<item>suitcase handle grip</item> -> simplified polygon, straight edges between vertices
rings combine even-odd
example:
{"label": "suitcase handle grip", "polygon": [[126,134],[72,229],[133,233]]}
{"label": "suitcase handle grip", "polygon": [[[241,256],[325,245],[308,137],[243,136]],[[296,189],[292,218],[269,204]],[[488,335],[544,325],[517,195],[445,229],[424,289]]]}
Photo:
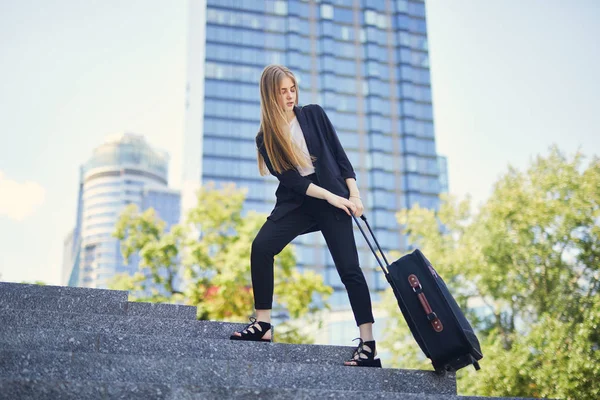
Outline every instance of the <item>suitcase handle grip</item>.
{"label": "suitcase handle grip", "polygon": [[378,263],[386,276],[387,276],[389,272],[387,267],[389,267],[389,263],[370,226],[365,215],[364,214],[360,217],[365,223],[386,265],[384,266],[377,254],[368,238],[360,224],[356,216],[351,212],[351,214],[357,225],[359,229],[363,235],[368,245],[375,257]]}
{"label": "suitcase handle grip", "polygon": [[443,331],[443,325],[437,315],[432,309],[428,301],[421,285],[416,275],[412,274],[408,278],[409,283],[413,290],[416,294],[426,314],[428,319],[431,323],[434,330],[439,333],[439,332]]}

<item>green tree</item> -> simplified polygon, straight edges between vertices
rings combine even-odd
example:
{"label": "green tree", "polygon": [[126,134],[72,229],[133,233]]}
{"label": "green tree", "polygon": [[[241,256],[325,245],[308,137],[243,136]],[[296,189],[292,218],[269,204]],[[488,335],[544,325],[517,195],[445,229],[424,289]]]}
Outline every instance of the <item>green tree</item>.
{"label": "green tree", "polygon": [[[596,156],[584,167],[582,153],[569,158],[554,146],[546,157],[538,156],[525,172],[510,167],[507,173],[498,180],[490,197],[477,211],[473,211],[469,199],[459,201],[445,196],[438,213],[417,207],[398,212],[398,220],[412,243],[423,250],[444,278],[464,310],[476,303],[480,304],[479,313],[469,312],[468,316],[478,330],[483,347],[482,371],[465,369],[457,373],[461,394],[500,396],[532,396],[586,399],[600,398],[600,170],[600,160]],[[415,349],[404,323],[400,323],[390,329],[387,344],[393,351],[396,364],[422,367],[429,364]],[[405,342],[393,343],[393,337],[407,337]],[[388,298],[391,313],[401,319]]]}
{"label": "green tree", "polygon": [[[140,270],[132,276],[121,274],[112,282],[111,288],[129,290],[134,301],[173,302],[198,306],[198,319],[248,322],[247,317],[253,313],[253,293],[251,288],[250,261],[251,243],[265,220],[265,215],[250,211],[243,219],[241,213],[246,191],[238,189],[232,184],[217,190],[211,182],[198,191],[196,206],[189,211],[184,221],[165,232],[165,223],[159,219],[152,208],[141,213],[135,205],[128,207],[119,218],[114,235],[121,240],[122,255],[128,261],[133,254],[138,254]],[[324,284],[322,277],[311,271],[297,272],[293,246],[287,246],[275,259],[275,302],[287,310],[292,320],[302,318],[320,323],[316,312],[318,308],[313,300],[318,299],[324,302],[332,292],[332,288]],[[303,336],[293,324],[287,322],[276,326],[276,340],[280,342],[309,342],[314,339]]]}

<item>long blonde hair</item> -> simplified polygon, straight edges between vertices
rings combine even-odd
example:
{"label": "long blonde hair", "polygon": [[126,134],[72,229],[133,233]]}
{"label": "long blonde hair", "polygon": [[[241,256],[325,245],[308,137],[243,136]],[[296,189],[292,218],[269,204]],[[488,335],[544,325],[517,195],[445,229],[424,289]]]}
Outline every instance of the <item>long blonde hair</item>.
{"label": "long blonde hair", "polygon": [[[296,89],[296,97],[295,104],[298,105],[299,93],[296,77],[289,69],[281,65],[272,64],[264,68],[260,80],[260,100],[261,118],[260,127],[257,137],[262,135],[268,158],[277,174],[298,166],[307,167],[312,165],[303,154],[301,149],[292,141],[289,127],[284,109],[279,105],[278,98],[281,83],[285,77],[291,78]],[[257,157],[259,170],[261,175],[268,175],[269,171],[261,154],[258,152]]]}

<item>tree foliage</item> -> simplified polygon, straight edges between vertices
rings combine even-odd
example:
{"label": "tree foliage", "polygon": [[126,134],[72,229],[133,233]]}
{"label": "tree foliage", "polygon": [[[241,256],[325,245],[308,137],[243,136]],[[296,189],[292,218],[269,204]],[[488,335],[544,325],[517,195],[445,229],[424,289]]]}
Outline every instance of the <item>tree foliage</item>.
{"label": "tree foliage", "polygon": [[[461,394],[600,399],[600,159],[594,158],[585,166],[581,153],[568,157],[553,146],[547,156],[538,156],[524,172],[511,167],[496,183],[489,200],[473,212],[469,198],[461,201],[445,196],[438,212],[417,207],[399,212],[398,219],[410,241],[430,258],[463,308],[469,310],[468,316],[478,330],[484,353],[481,372],[463,369],[457,374]],[[397,365],[423,367],[429,363],[416,351],[405,324],[400,323],[389,330],[388,345],[398,349],[393,351]],[[390,312],[400,319],[393,300],[389,299]],[[396,344],[393,337],[406,337],[406,341]]]}
{"label": "tree foliage", "polygon": [[[115,278],[111,287],[130,291],[133,298],[140,301],[163,302],[174,302],[198,306],[198,319],[247,322],[248,316],[252,315],[254,302],[250,274],[250,252],[252,242],[265,220],[265,215],[251,212],[242,218],[242,207],[246,192],[237,188],[232,184],[217,190],[211,182],[198,191],[196,206],[189,211],[184,221],[165,231],[165,223],[159,219],[152,208],[141,213],[134,205],[126,209],[119,218],[114,234],[121,242],[122,255],[128,260],[136,254],[139,258],[139,272],[132,276],[122,274]],[[332,293],[332,288],[324,284],[322,277],[310,271],[301,273],[297,271],[293,246],[287,246],[275,259],[275,280],[274,305],[286,310],[292,320],[307,316],[318,310],[314,300],[320,298],[322,302]],[[276,340],[280,342],[310,342],[312,338],[304,337],[292,324],[284,323],[276,328]]]}

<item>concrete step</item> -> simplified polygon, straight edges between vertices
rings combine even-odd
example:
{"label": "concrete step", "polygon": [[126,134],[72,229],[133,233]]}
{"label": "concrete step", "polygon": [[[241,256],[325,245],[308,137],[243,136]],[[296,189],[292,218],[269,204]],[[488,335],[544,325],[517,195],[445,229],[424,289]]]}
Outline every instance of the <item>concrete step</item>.
{"label": "concrete step", "polygon": [[128,292],[124,291],[101,289],[71,287],[44,285],[26,284],[7,282],[0,282],[0,293],[11,293],[48,296],[71,296],[78,297],[95,298],[99,300],[128,301]]}
{"label": "concrete step", "polygon": [[277,388],[298,389],[335,390],[359,389],[369,391],[438,394],[456,394],[456,385],[454,373],[441,377],[432,372],[412,370],[365,368],[312,364],[271,363],[260,360],[208,360],[200,358],[181,358],[162,356],[136,355],[124,355],[39,351],[22,351],[0,350],[0,379],[31,379],[79,381],[138,382],[174,385],[192,385],[209,388],[228,387],[240,387],[248,389],[272,389]]}
{"label": "concrete step", "polygon": [[84,399],[95,400],[99,399],[162,400],[208,400],[237,399],[241,400],[256,399],[289,400],[339,399],[350,400],[381,400],[385,399],[404,400],[499,400],[508,398],[492,397],[479,397],[414,393],[382,392],[355,390],[299,389],[273,388],[255,389],[232,387],[212,388],[194,385],[177,385],[131,382],[81,381],[61,381],[18,379],[0,380],[0,399],[43,400],[50,400],[63,399],[67,400]]}
{"label": "concrete step", "polygon": [[174,304],[161,304],[137,302],[117,301],[110,299],[101,300],[93,297],[73,296],[54,296],[24,293],[6,292],[0,292],[0,309],[37,310],[89,314],[106,314],[140,316],[146,316],[154,318],[196,319],[197,307]]}
{"label": "concrete step", "polygon": [[[65,313],[50,311],[6,309],[0,309],[0,325],[15,328],[23,328],[32,330],[43,329],[71,331],[78,331],[98,333],[134,334],[182,337],[199,337],[219,339],[228,339],[232,332],[243,328],[247,324],[210,321],[202,321],[182,319],[155,318],[124,315]],[[277,329],[275,325],[274,330],[276,339]]]}
{"label": "concrete step", "polygon": [[103,300],[78,296],[43,296],[36,294],[5,292],[0,292],[0,310],[27,310],[50,311],[87,314],[89,313],[98,314],[102,314],[127,315],[127,302],[109,299]]}
{"label": "concrete step", "polygon": [[133,302],[127,302],[127,315],[132,316],[136,316],[152,318],[170,318],[179,319],[196,320],[197,312],[197,307],[193,306],[174,304],[155,303]]}
{"label": "concrete step", "polygon": [[162,355],[181,358],[194,357],[212,360],[259,360],[263,362],[309,363],[324,365],[340,365],[345,360],[350,358],[354,348],[350,346],[311,345],[247,342],[216,339],[141,335],[125,334],[107,334],[103,333],[40,329],[32,330],[18,328],[0,327],[0,348],[6,350],[52,351],[134,355]]}

